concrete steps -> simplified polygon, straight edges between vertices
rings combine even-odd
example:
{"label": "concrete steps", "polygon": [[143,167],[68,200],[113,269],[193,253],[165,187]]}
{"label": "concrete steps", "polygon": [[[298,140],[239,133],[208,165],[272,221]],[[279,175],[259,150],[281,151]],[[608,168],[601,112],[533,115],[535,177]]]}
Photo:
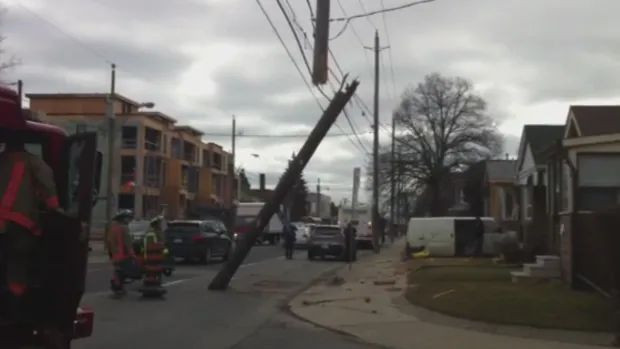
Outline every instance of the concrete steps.
{"label": "concrete steps", "polygon": [[541,280],[555,278],[560,278],[561,274],[560,260],[558,256],[546,255],[541,255],[536,257],[536,263],[523,264],[523,271],[511,272],[512,280],[515,284],[516,283],[530,279],[537,280]]}

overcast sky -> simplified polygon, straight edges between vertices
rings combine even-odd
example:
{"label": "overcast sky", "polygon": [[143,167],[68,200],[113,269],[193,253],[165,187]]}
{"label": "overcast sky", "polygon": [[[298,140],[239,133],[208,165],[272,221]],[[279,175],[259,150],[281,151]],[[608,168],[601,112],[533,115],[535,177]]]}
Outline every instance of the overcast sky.
{"label": "overcast sky", "polygon": [[[109,87],[108,60],[119,66],[117,92],[135,100],[155,102],[159,110],[208,133],[230,132],[231,114],[237,115],[237,127],[247,134],[287,134],[308,132],[317,120],[320,110],[254,0],[0,0],[8,8],[2,19],[5,51],[21,59],[22,64],[9,73],[11,79],[24,79],[26,92],[106,92]],[[343,70],[360,79],[359,96],[372,108],[372,53],[361,46],[372,46],[375,27],[379,30],[382,45],[390,44],[391,49],[382,52],[380,116],[385,128],[381,133],[382,143],[387,142],[391,113],[403,89],[433,72],[470,79],[489,105],[489,111],[506,137],[506,151],[514,154],[522,126],[527,123],[564,123],[570,103],[618,103],[620,64],[619,25],[620,2],[616,0],[438,0],[431,3],[368,18],[354,20],[342,36],[329,42]],[[325,140],[306,169],[305,176],[313,191],[319,175],[326,194],[337,200],[350,196],[353,166],[365,168],[366,154],[345,137],[332,136]],[[256,184],[259,171],[267,173],[269,186],[274,184],[291,154],[302,145],[302,138],[258,138],[240,137],[238,143],[238,162],[248,170],[252,184]],[[261,0],[302,70],[303,65],[292,35],[274,0]],[[332,17],[344,16],[340,3],[348,15],[381,8],[380,0],[333,0]],[[370,123],[354,103],[348,109],[366,149],[371,149]],[[299,24],[311,37],[311,22],[306,0],[289,0]],[[230,138],[213,136],[205,139],[230,148]],[[404,4],[410,0],[383,0],[386,8]],[[337,124],[350,133],[348,123],[342,116]],[[332,35],[341,27],[341,23],[332,23]],[[324,107],[326,100],[314,90]],[[334,126],[330,134],[342,133]],[[311,49],[305,44],[306,54],[311,55]]]}

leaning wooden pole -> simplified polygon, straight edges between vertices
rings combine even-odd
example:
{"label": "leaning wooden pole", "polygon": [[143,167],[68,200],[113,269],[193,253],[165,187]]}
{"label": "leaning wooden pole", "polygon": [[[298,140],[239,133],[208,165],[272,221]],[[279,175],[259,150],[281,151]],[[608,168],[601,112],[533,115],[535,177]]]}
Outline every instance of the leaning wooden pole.
{"label": "leaning wooden pole", "polygon": [[354,93],[359,83],[356,79],[343,91],[338,91],[335,95],[298,153],[291,162],[278,183],[270,200],[266,202],[253,223],[254,228],[240,239],[231,257],[211,282],[209,286],[209,290],[225,290],[239,267],[254,245],[258,237],[267,225],[273,215],[282,204],[288,192],[301,176],[302,171],[337,118]]}

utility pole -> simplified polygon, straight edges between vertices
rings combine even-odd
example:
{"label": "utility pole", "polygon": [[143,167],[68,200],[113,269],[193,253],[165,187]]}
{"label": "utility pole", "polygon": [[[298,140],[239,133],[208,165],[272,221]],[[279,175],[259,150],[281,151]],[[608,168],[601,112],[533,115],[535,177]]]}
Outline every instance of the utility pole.
{"label": "utility pole", "polygon": [[235,165],[236,157],[236,122],[235,115],[232,115],[232,147],[231,145],[232,151],[232,175],[233,177],[231,182],[231,205],[233,200],[232,199],[235,195],[232,193],[235,193],[235,182],[237,183],[237,187],[236,196],[237,201],[240,201],[240,189],[241,185],[239,180],[235,181],[238,178]]}
{"label": "utility pole", "polygon": [[317,178],[317,186],[316,203],[316,207],[317,217],[320,218],[321,218],[321,210],[320,212],[321,206],[321,197],[320,190],[321,192],[320,182],[320,178]]}
{"label": "utility pole", "polygon": [[20,111],[21,111],[23,100],[23,82],[21,79],[17,81],[18,95],[19,101],[19,105]]}
{"label": "utility pole", "polygon": [[[400,225],[399,227],[400,222],[401,202],[401,187],[402,189],[401,180],[401,155],[399,151],[397,154],[397,185],[398,190],[397,188],[396,210],[396,215],[397,229],[400,229]],[[399,235],[400,234],[400,230],[398,230]]]}
{"label": "utility pole", "polygon": [[372,222],[373,240],[374,252],[378,254],[380,250],[379,241],[380,241],[379,236],[381,233],[379,230],[379,162],[379,134],[378,130],[379,122],[379,67],[380,51],[389,47],[380,48],[378,31],[376,29],[375,36],[374,48],[366,47],[365,48],[373,50],[375,55],[375,70],[374,93],[374,121],[373,130],[374,134],[373,151],[373,182],[372,213]]}
{"label": "utility pole", "polygon": [[239,240],[230,259],[225,263],[220,271],[209,284],[209,290],[225,290],[228,286],[235,273],[270,220],[274,213],[279,210],[280,206],[290,190],[300,177],[302,172],[328,131],[351,98],[360,83],[355,79],[344,91],[338,91],[335,95],[301,148],[280,179],[270,200],[265,203],[251,226],[254,227],[244,238]]}
{"label": "utility pole", "polygon": [[315,40],[313,56],[313,65],[312,80],[314,85],[326,84],[328,77],[328,63],[329,41],[330,6],[330,0],[317,0],[316,5],[316,23],[314,37]]}
{"label": "utility pole", "polygon": [[392,114],[392,132],[391,139],[390,174],[391,189],[390,192],[390,236],[393,242],[395,235],[395,188],[396,184],[395,175],[395,122],[395,118]]}
{"label": "utility pole", "polygon": [[107,179],[106,216],[107,224],[106,231],[110,226],[116,205],[116,201],[113,188],[115,182],[118,178],[115,169],[115,162],[117,155],[115,152],[116,124],[114,105],[115,85],[116,78],[115,71],[116,67],[113,62],[111,65],[111,82],[110,93],[107,99],[108,115],[108,164]]}
{"label": "utility pole", "polygon": [[[353,190],[352,194],[351,215],[351,222],[357,220],[357,210],[358,194],[360,182],[360,173],[361,171],[359,167],[355,167],[353,173]],[[351,263],[352,257],[352,249],[349,249],[349,271],[352,267]],[[358,228],[363,224],[367,224],[367,222],[358,222]],[[342,208],[346,210],[346,206]]]}

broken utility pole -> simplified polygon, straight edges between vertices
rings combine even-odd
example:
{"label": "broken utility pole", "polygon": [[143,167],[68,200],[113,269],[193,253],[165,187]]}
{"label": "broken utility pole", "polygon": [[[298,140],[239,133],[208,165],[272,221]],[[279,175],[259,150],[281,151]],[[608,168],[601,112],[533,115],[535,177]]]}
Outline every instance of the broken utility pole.
{"label": "broken utility pole", "polygon": [[220,271],[209,284],[209,290],[226,290],[233,276],[251,249],[258,237],[264,230],[274,213],[278,211],[292,186],[298,181],[305,166],[309,161],[323,139],[356,90],[359,82],[355,80],[343,91],[338,91],[335,95],[298,153],[288,167],[279,181],[270,200],[265,203],[252,225],[254,228],[239,240],[231,258],[225,263]]}

